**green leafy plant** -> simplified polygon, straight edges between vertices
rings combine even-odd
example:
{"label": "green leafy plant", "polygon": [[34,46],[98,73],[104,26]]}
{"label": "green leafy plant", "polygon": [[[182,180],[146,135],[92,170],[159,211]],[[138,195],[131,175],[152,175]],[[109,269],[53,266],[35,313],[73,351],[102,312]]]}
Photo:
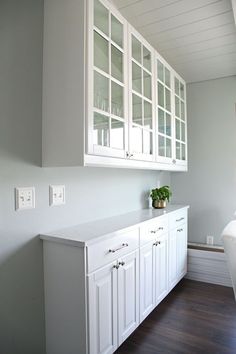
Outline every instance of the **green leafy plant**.
{"label": "green leafy plant", "polygon": [[152,189],[150,196],[154,202],[154,200],[160,201],[161,200],[165,201],[166,199],[169,203],[170,198],[172,195],[172,193],[169,186],[163,186],[159,188]]}

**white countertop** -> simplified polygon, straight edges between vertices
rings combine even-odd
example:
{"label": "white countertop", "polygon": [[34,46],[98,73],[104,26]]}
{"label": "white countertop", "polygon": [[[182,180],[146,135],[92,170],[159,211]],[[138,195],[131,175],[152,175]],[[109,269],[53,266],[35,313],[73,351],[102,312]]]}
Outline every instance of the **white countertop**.
{"label": "white countertop", "polygon": [[176,211],[185,208],[190,208],[186,205],[173,205],[169,204],[165,209],[144,209],[120,215],[87,223],[81,224],[71,227],[55,231],[40,235],[40,239],[50,241],[64,243],[72,245],[79,247],[84,247],[95,242],[96,242],[105,236],[131,228],[141,226],[139,225],[154,218],[162,216]]}

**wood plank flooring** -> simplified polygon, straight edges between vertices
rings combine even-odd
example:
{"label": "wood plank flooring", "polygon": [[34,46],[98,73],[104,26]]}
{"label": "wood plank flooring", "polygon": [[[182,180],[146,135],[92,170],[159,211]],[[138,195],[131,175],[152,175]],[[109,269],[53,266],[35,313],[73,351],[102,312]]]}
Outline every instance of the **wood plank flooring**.
{"label": "wood plank flooring", "polygon": [[116,352],[116,354],[199,354],[236,354],[236,303],[234,299],[232,287],[231,288],[183,279],[177,286],[122,345]]}

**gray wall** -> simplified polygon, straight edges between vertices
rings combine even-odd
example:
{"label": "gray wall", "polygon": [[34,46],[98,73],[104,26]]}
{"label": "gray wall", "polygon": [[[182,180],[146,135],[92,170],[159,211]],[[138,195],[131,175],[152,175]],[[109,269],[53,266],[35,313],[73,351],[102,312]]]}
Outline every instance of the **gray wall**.
{"label": "gray wall", "polygon": [[[43,1],[39,0],[0,0],[0,143],[0,354],[45,354],[44,329],[43,291],[42,246],[37,236],[41,232],[47,231],[95,219],[123,213],[144,207],[146,203],[147,192],[159,179],[161,184],[170,182],[170,174],[144,171],[85,168],[67,168],[43,169],[39,167],[41,162],[41,112]],[[22,212],[14,212],[14,186],[36,186],[36,209]],[[66,205],[61,207],[48,207],[48,185],[57,183],[66,185]]]}
{"label": "gray wall", "polygon": [[225,225],[231,220],[236,209],[236,116],[235,112],[236,94],[236,76],[197,83],[189,84],[187,88],[188,116],[188,137],[189,169],[188,173],[173,174],[171,179],[173,189],[174,201],[179,202],[189,203],[190,207],[189,240],[195,242],[206,242],[206,235],[213,235],[215,240],[215,244],[221,244],[220,235]]}

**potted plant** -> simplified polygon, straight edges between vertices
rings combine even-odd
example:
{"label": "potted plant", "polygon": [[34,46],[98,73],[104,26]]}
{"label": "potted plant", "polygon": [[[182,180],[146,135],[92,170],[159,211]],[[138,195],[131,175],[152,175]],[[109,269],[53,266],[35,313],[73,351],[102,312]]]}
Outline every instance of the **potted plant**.
{"label": "potted plant", "polygon": [[152,189],[150,196],[152,199],[152,206],[159,209],[161,208],[165,208],[167,204],[167,200],[169,202],[172,193],[169,186],[163,186],[159,188]]}

